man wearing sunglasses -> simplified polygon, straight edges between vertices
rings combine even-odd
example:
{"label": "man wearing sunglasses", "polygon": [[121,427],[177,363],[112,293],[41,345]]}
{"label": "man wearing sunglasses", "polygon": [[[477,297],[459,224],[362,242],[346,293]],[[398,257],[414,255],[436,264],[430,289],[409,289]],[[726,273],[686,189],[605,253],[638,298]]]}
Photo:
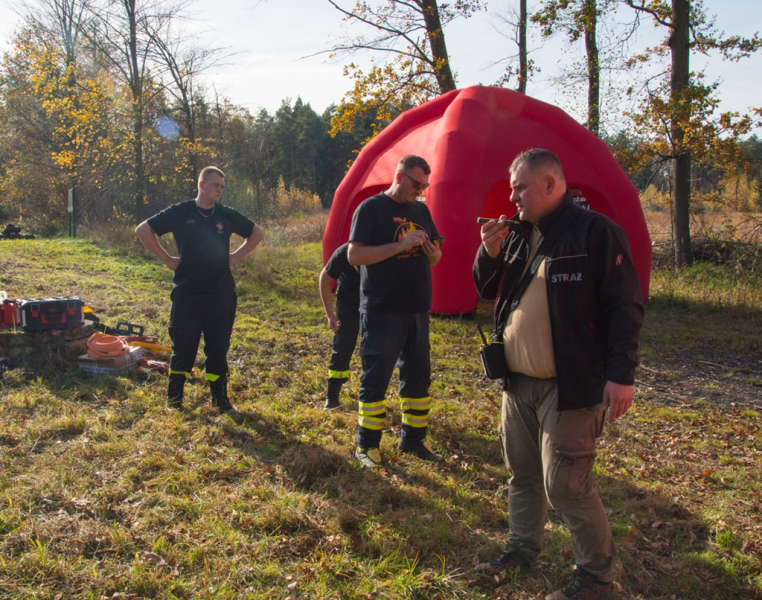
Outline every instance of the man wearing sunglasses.
{"label": "man wearing sunglasses", "polygon": [[357,459],[368,468],[383,466],[379,448],[386,416],[385,396],[395,365],[399,367],[402,428],[399,449],[420,459],[435,462],[440,458],[431,448],[426,438],[430,405],[429,312],[432,298],[431,269],[441,259],[437,230],[426,204],[417,200],[429,184],[430,167],[422,157],[408,154],[400,160],[390,188],[364,201],[354,213],[349,240],[348,261],[361,267],[361,356],[363,371],[360,384]]}

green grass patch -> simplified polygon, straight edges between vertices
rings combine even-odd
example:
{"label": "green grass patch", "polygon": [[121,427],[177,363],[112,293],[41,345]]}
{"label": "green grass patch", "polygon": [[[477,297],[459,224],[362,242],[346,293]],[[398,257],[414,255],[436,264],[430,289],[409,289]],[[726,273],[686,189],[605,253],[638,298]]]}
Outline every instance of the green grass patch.
{"label": "green grass patch", "polygon": [[[187,388],[188,411],[179,415],[164,408],[166,378],[141,369],[96,379],[59,360],[48,359],[7,372],[0,382],[0,598],[414,598],[418,599],[537,598],[566,581],[574,562],[569,535],[558,516],[551,512],[538,570],[499,581],[473,574],[473,561],[493,558],[505,541],[507,475],[498,449],[499,389],[480,375],[476,323],[489,324],[492,303],[481,303],[474,317],[432,318],[432,443],[447,459],[439,466],[425,465],[395,450],[401,419],[392,381],[382,452],[392,468],[388,474],[368,474],[352,459],[360,362],[355,355],[339,409],[327,415],[322,409],[331,339],[316,290],[322,250],[315,242],[292,244],[283,241],[262,247],[235,270],[240,303],[231,350],[231,396],[246,420],[239,426],[211,411],[200,355],[195,378]],[[762,595],[761,562],[762,451],[758,409],[738,398],[680,398],[670,405],[656,401],[653,390],[640,388],[631,414],[602,437],[594,479],[610,515],[622,565],[619,598],[744,598]],[[79,295],[108,323],[137,322],[166,344],[171,273],[143,252],[105,248],[84,240],[32,240],[3,245],[0,261],[0,287],[13,296]],[[708,346],[747,360],[759,355],[760,281],[740,278],[717,267],[698,265],[681,273],[655,272],[643,335],[643,354],[669,390],[682,384],[686,373],[670,359],[681,352],[705,361]],[[760,375],[735,368],[700,386],[708,395],[739,379],[756,391]]]}

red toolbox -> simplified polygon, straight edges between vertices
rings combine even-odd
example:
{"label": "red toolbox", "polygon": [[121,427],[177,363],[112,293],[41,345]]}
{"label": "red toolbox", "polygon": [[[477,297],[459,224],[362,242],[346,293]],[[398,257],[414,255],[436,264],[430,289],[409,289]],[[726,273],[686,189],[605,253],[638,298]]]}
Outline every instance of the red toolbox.
{"label": "red toolbox", "polygon": [[18,314],[18,321],[24,331],[36,332],[54,330],[65,330],[78,328],[84,326],[83,301],[78,297],[67,296],[63,297],[33,298],[18,299],[16,303]]}
{"label": "red toolbox", "polygon": [[16,300],[10,299],[3,299],[0,305],[0,328],[7,326],[12,326],[16,324],[17,320],[17,313]]}

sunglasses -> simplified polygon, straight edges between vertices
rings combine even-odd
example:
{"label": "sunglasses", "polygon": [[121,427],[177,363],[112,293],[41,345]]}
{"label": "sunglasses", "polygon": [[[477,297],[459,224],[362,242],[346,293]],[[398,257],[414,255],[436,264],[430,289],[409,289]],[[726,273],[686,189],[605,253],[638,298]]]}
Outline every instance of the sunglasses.
{"label": "sunglasses", "polygon": [[413,178],[408,174],[406,172],[402,171],[403,174],[408,177],[408,178],[412,183],[414,191],[422,191],[429,187],[430,183],[423,183]]}

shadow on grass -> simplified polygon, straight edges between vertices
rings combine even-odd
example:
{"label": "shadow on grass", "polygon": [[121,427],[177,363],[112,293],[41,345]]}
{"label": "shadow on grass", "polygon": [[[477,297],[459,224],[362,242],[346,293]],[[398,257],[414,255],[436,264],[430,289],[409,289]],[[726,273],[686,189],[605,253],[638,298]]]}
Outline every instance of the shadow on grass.
{"label": "shadow on grass", "polygon": [[[307,493],[326,509],[321,518],[296,517],[286,511],[276,512],[266,521],[237,525],[246,536],[279,535],[289,539],[293,553],[309,555],[326,545],[326,532],[342,531],[348,541],[347,554],[357,561],[380,561],[394,553],[422,566],[440,571],[445,563],[448,573],[464,576],[470,587],[490,595],[506,582],[472,574],[474,554],[485,560],[500,552],[494,533],[506,528],[507,499],[503,495],[506,476],[495,443],[446,423],[438,424],[433,439],[450,441],[450,460],[431,466],[395,451],[400,416],[392,409],[391,426],[382,443],[384,455],[390,466],[389,473],[378,474],[362,469],[352,457],[350,447],[305,439],[301,428],[292,433],[274,418],[256,410],[241,410],[244,422],[240,427],[207,407],[205,390],[200,386],[182,419],[196,428],[215,422],[230,447],[257,461],[259,471],[282,486]],[[716,525],[694,515],[685,504],[619,477],[599,474],[596,481],[606,506],[613,507],[611,520],[624,573],[620,578],[623,597],[652,599],[668,597],[719,598],[756,598],[751,573],[745,575],[716,549],[711,536]],[[567,579],[574,561],[568,536],[557,515],[551,514],[552,524],[536,570],[510,579],[515,588],[533,596],[558,587]],[[121,404],[112,400],[126,396],[125,381],[110,377],[76,382],[87,383],[74,400],[93,402],[89,408],[96,412]],[[222,481],[231,484],[251,476],[250,471],[208,466],[199,485]],[[347,402],[338,413],[324,414],[334,427],[354,427],[356,404]],[[51,393],[71,402],[69,374],[64,382],[51,373]],[[55,435],[42,443],[84,434],[84,430],[64,430],[59,427]],[[143,417],[139,407],[121,407],[131,414],[130,424]],[[121,510],[106,510],[99,518],[121,520]],[[151,478],[156,474],[140,466],[141,478]],[[94,397],[105,392],[112,402],[100,402]],[[155,376],[141,374],[137,379],[146,382]]]}
{"label": "shadow on grass", "polygon": [[[444,462],[437,465],[422,462],[396,450],[398,429],[383,436],[382,452],[389,470],[379,472],[363,469],[353,457],[353,448],[340,444],[333,446],[316,441],[302,439],[303,435],[291,434],[258,411],[240,410],[245,423],[236,427],[232,423],[224,428],[230,446],[260,464],[264,473],[287,489],[292,487],[315,498],[329,515],[321,522],[299,519],[283,512],[265,525],[261,533],[291,535],[296,539],[314,540],[310,551],[314,551],[328,530],[343,532],[350,545],[349,553],[356,561],[381,560],[394,553],[426,567],[441,571],[444,559],[448,571],[471,573],[473,554],[485,544],[484,535],[473,532],[478,525],[469,514],[476,510],[479,522],[504,523],[504,512],[499,503],[485,502],[481,494],[468,495],[457,488],[475,479],[473,472],[464,471],[460,462]],[[345,404],[340,413],[333,412],[324,416],[343,428],[348,421],[354,426],[356,412],[351,404]],[[193,412],[184,417],[191,420],[204,420],[206,416]]]}
{"label": "shadow on grass", "polygon": [[[607,475],[597,475],[596,484],[605,506],[613,508],[610,518],[624,575],[618,579],[628,596],[641,598],[756,598],[755,592],[747,577],[729,564],[729,555],[721,556],[712,538],[712,531],[718,524],[707,521],[690,510],[687,502],[639,486],[626,479]],[[709,558],[706,553],[717,553],[716,559]]]}

